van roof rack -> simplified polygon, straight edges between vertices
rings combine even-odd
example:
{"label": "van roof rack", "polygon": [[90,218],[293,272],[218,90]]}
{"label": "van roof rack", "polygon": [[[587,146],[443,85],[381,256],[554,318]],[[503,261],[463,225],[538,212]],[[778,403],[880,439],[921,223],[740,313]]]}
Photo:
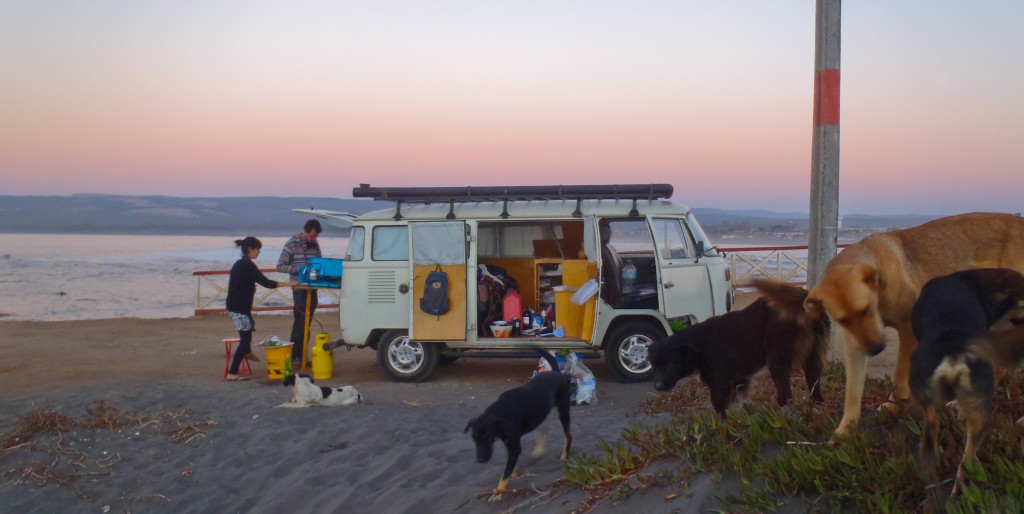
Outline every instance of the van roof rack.
{"label": "van roof rack", "polygon": [[400,201],[407,203],[434,203],[454,201],[458,203],[515,200],[564,200],[587,199],[644,199],[651,200],[671,197],[673,193],[673,186],[668,184],[581,185],[521,186],[413,187],[373,187],[368,184],[361,184],[353,190],[353,198],[371,198],[375,200]]}
{"label": "van roof rack", "polygon": [[632,200],[633,206],[629,216],[638,216],[636,201],[640,199],[650,200],[671,198],[674,186],[667,184],[566,185],[532,186],[402,187],[373,187],[368,184],[361,184],[353,190],[353,198],[370,198],[376,200],[394,201],[398,204],[395,219],[401,219],[401,203],[422,203],[426,204],[449,202],[451,207],[446,219],[454,219],[454,204],[473,202],[501,202],[505,204],[501,217],[508,218],[507,203],[511,201],[538,200],[576,200],[577,204],[572,216],[581,217],[580,203],[585,199],[619,199]]}

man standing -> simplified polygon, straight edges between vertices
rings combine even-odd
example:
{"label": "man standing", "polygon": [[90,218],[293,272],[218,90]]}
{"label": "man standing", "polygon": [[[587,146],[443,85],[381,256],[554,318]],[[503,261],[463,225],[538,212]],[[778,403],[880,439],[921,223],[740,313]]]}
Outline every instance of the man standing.
{"label": "man standing", "polygon": [[[316,240],[322,231],[322,227],[318,220],[312,219],[306,222],[302,232],[290,238],[284,245],[276,268],[278,272],[288,273],[291,280],[298,282],[301,268],[308,265],[312,257],[321,257],[321,250]],[[310,305],[309,316],[312,317],[318,303],[317,290],[293,289],[293,312],[294,320],[291,335],[289,341],[293,342],[292,353],[292,361],[297,364],[302,362],[303,350],[309,340],[303,341],[304,333],[308,334],[305,313],[307,295],[311,295],[309,299]]]}

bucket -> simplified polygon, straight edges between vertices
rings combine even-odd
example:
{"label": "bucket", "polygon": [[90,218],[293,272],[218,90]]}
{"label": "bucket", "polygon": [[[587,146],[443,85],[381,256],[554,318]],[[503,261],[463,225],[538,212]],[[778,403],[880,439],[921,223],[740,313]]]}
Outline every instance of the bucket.
{"label": "bucket", "polygon": [[282,380],[287,376],[292,374],[292,359],[291,361],[293,343],[289,342],[285,342],[274,346],[264,346],[266,354],[266,360],[269,380]]}
{"label": "bucket", "polygon": [[331,379],[333,372],[333,350],[325,350],[324,345],[330,341],[330,336],[326,333],[320,333],[316,335],[315,342],[312,352],[312,371],[314,379]]}

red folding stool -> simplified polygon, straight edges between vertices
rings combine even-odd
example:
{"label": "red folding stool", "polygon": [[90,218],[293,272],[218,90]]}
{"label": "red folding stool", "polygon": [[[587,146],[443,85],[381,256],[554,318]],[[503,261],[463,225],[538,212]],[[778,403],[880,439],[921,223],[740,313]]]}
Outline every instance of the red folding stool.
{"label": "red folding stool", "polygon": [[[225,346],[226,358],[224,372],[225,379],[229,373],[232,356],[232,349],[233,345],[240,342],[239,338],[222,339]],[[240,376],[244,374],[252,375],[252,372],[248,357],[243,356],[243,358],[239,367],[238,375]]]}

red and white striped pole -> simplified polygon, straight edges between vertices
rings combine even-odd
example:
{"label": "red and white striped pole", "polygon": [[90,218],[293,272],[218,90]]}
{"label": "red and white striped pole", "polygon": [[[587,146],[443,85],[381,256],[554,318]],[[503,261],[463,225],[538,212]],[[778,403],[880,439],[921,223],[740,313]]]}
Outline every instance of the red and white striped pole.
{"label": "red and white striped pole", "polygon": [[840,131],[840,38],[841,17],[840,0],[816,0],[816,13],[814,100],[812,151],[812,174],[810,207],[808,265],[807,285],[809,289],[820,279],[826,265],[836,253],[839,221],[838,205],[839,195]]}

